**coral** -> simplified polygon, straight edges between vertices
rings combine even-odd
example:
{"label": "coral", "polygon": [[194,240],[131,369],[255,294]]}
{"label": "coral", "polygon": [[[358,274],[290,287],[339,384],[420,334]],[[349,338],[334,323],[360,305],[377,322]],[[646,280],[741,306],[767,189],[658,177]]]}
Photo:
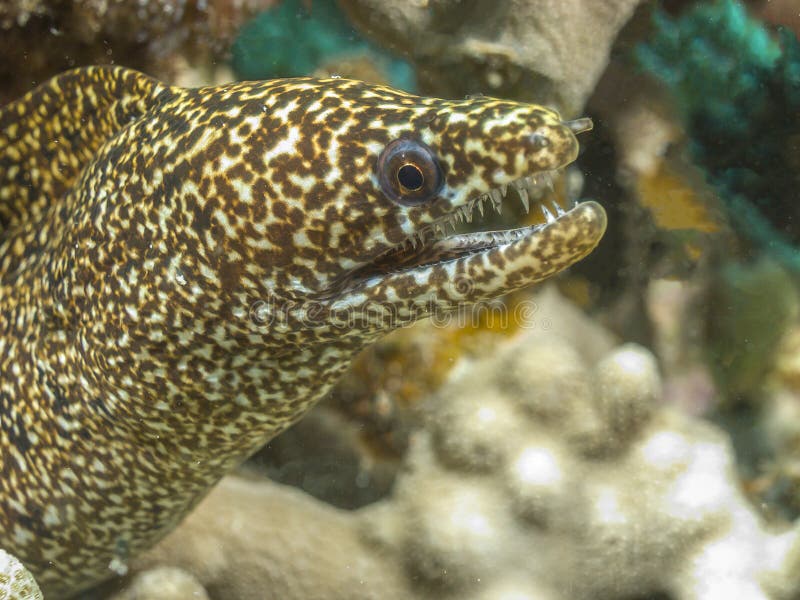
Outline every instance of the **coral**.
{"label": "coral", "polygon": [[[334,0],[314,0],[312,4],[301,0],[283,0],[278,6],[264,12],[242,27],[232,46],[232,64],[237,77],[243,79],[263,79],[310,75],[326,64],[328,69],[338,64],[336,74],[353,75],[340,69],[359,67],[359,61],[367,60],[376,66],[377,73],[368,73],[362,63],[359,72],[388,81],[397,87],[413,90],[415,86],[413,73],[407,63],[393,58],[359,37],[346,20]],[[380,77],[382,71],[386,76]]]}
{"label": "coral", "polygon": [[112,596],[110,600],[208,600],[208,594],[195,577],[180,569],[168,567],[161,567],[145,571],[137,575],[124,591]]}
{"label": "coral", "polygon": [[200,505],[197,512],[138,564],[137,568],[169,563],[195,575],[213,598],[238,599],[262,597],[267,589],[277,598],[419,598],[579,600],[663,596],[680,600],[729,598],[787,600],[800,594],[800,525],[780,531],[768,526],[740,492],[730,441],[718,428],[662,404],[662,382],[654,356],[640,345],[615,346],[614,339],[551,289],[538,296],[537,326],[514,337],[490,355],[458,361],[445,385],[424,406],[424,427],[412,436],[406,463],[389,498],[353,512],[341,512],[277,484],[228,478]]}
{"label": "coral", "polygon": [[25,567],[14,557],[0,549],[0,600],[42,600],[43,596],[36,582],[33,577]]}
{"label": "coral", "polygon": [[616,0],[605,2],[589,2],[585,0],[471,0],[467,2],[455,2],[451,0],[431,0],[424,2],[398,2],[391,0],[340,0],[341,5],[365,34],[408,55],[418,68],[421,88],[433,94],[448,96],[482,93],[557,105],[563,114],[570,115],[580,110],[607,63],[611,43],[640,0]]}
{"label": "coral", "polygon": [[149,569],[167,565],[179,568],[195,577],[213,600],[400,600],[412,597],[400,567],[378,553],[358,535],[357,512],[341,511],[314,500],[300,491],[284,486],[229,476],[222,481],[183,523],[157,546],[135,562],[133,569]]}
{"label": "coral", "polygon": [[686,123],[691,159],[707,173],[708,180],[719,196],[733,225],[756,246],[776,257],[795,271],[800,270],[800,227],[800,215],[794,197],[799,181],[797,142],[800,129],[800,43],[791,31],[779,30],[777,42],[762,25],[749,17],[741,4],[734,0],[719,0],[713,3],[701,3],[675,19],[656,11],[654,18],[654,31],[649,41],[638,48],[637,57],[640,64],[664,83],[672,93]]}
{"label": "coral", "polygon": [[492,358],[461,365],[430,407],[431,435],[417,438],[409,458],[408,475],[399,479],[393,500],[370,510],[367,529],[405,560],[410,572],[441,597],[484,598],[504,589],[509,597],[566,599],[640,597],[661,593],[676,598],[783,598],[800,590],[797,572],[798,528],[782,534],[771,534],[739,491],[730,443],[718,429],[659,405],[661,382],[653,356],[641,346],[627,345],[615,349],[596,361],[556,334],[556,326],[549,332],[534,332],[519,337]]}
{"label": "coral", "polygon": [[720,385],[728,392],[728,397],[737,398],[743,394],[757,390],[774,364],[777,351],[786,331],[796,320],[800,311],[800,300],[793,278],[780,264],[766,256],[753,263],[745,265],[727,264],[711,279],[705,303],[706,311],[708,360]]}

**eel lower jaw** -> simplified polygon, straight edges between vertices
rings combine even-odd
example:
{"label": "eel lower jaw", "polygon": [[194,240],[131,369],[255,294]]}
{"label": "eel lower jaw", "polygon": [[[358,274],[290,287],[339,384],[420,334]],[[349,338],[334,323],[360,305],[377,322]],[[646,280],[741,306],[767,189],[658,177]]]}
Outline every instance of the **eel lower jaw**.
{"label": "eel lower jaw", "polygon": [[541,213],[543,223],[507,230],[445,235],[446,226],[454,227],[457,221],[471,221],[474,210],[483,215],[483,205],[487,202],[499,212],[507,190],[495,190],[468,203],[368,264],[353,271],[332,290],[332,300],[339,304],[352,306],[371,301],[435,309],[451,309],[463,304],[493,299],[542,280],[561,271],[588,255],[600,241],[606,228],[606,213],[600,205],[592,201],[582,202],[567,209],[556,203],[534,198],[536,190],[543,185],[550,186],[551,174],[540,175],[513,183],[526,212],[532,209]]}

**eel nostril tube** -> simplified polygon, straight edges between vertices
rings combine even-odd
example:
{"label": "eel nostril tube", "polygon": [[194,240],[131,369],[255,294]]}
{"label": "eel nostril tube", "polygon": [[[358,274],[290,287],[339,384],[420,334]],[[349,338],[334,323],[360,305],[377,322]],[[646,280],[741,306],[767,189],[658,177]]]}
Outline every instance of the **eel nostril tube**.
{"label": "eel nostril tube", "polygon": [[591,119],[587,117],[582,117],[584,118],[580,118],[568,121],[564,121],[562,124],[571,130],[576,135],[593,129],[593,123]]}

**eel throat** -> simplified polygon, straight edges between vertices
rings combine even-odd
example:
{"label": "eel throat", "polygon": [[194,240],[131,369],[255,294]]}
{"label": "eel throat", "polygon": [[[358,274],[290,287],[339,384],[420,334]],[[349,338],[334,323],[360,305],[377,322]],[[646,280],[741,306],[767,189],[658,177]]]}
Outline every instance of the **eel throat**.
{"label": "eel throat", "polygon": [[[87,67],[62,74],[0,110],[0,547],[18,556],[35,575],[47,598],[66,598],[114,575],[109,566],[122,564],[166,535],[222,476],[294,422],[327,393],[360,350],[391,330],[436,312],[496,298],[556,274],[588,254],[601,239],[607,222],[603,209],[593,201],[564,206],[543,199],[537,190],[578,156],[577,134],[591,128],[588,119],[564,122],[556,112],[540,106],[483,97],[453,100],[419,97],[385,87],[341,79],[285,79],[194,89],[175,88],[123,67]],[[465,231],[465,226],[515,196],[539,223],[505,231]]]}

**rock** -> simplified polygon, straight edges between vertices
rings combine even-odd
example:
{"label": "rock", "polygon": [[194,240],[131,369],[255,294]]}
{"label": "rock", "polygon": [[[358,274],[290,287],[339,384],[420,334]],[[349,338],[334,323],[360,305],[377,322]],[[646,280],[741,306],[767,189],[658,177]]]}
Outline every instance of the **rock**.
{"label": "rock", "polygon": [[390,46],[408,56],[418,67],[421,87],[430,93],[448,96],[478,93],[502,97],[511,97],[557,106],[565,116],[579,112],[607,64],[611,47],[620,29],[631,15],[640,0],[610,0],[603,2],[584,0],[428,0],[424,2],[397,2],[390,0],[341,0],[341,4],[358,26],[378,43]]}

